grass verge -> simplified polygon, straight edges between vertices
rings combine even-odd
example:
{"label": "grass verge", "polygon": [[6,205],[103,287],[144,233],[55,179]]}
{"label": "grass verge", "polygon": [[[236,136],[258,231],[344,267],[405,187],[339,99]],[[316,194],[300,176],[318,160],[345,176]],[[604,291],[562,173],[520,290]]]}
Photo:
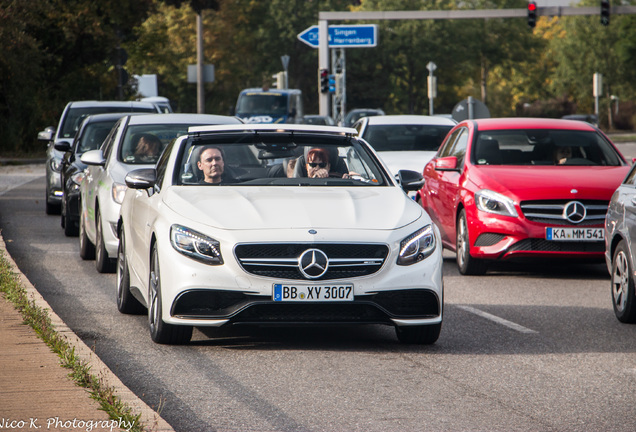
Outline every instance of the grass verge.
{"label": "grass verge", "polygon": [[0,251],[0,291],[14,306],[21,314],[25,323],[31,326],[39,337],[60,357],[61,366],[70,369],[69,375],[77,385],[88,389],[91,397],[100,404],[100,409],[108,413],[112,421],[121,419],[127,423],[133,425],[130,431],[137,432],[144,432],[144,427],[140,423],[141,414],[133,414],[130,408],[114,394],[114,389],[105,385],[103,380],[91,373],[90,365],[76,356],[75,351],[53,328],[48,311],[35,305],[34,301],[29,299],[26,291],[21,284],[18,276],[12,270],[11,263],[4,257],[4,251]]}

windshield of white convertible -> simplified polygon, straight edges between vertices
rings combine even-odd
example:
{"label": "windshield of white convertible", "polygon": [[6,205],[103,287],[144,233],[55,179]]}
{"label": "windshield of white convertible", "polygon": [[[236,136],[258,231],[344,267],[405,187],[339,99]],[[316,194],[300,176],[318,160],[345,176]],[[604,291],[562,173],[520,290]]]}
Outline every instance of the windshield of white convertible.
{"label": "windshield of white convertible", "polygon": [[378,164],[377,160],[357,139],[348,137],[296,133],[292,134],[263,133],[250,134],[242,133],[216,134],[212,137],[191,138],[181,150],[180,156],[179,171],[175,177],[175,184],[188,185],[290,186],[385,186],[390,184],[386,173]]}

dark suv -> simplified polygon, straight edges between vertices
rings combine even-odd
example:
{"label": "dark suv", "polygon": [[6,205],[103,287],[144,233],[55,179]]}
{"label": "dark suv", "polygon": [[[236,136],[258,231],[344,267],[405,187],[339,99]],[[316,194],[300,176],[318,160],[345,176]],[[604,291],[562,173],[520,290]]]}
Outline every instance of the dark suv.
{"label": "dark suv", "polygon": [[42,132],[38,135],[38,139],[48,141],[46,164],[46,197],[45,201],[47,214],[60,214],[63,193],[60,172],[63,153],[55,148],[55,144],[65,140],[70,146],[84,117],[94,114],[120,112],[124,113],[131,112],[162,113],[155,103],[137,101],[75,101],[67,104],[62,114],[55,133],[48,133]]}

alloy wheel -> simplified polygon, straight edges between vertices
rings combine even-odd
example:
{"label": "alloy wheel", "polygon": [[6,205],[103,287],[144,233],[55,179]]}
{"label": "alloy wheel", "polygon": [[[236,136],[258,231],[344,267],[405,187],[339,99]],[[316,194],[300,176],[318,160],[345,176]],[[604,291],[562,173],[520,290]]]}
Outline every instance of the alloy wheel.
{"label": "alloy wheel", "polygon": [[623,312],[625,308],[628,296],[629,284],[629,268],[626,254],[621,250],[616,254],[612,278],[612,289],[613,299],[617,312]]}

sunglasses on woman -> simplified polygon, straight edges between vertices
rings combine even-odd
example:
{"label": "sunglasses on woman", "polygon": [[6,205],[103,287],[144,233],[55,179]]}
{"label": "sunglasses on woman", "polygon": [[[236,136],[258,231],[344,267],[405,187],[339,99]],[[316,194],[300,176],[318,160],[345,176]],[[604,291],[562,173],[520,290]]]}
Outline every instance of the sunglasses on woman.
{"label": "sunglasses on woman", "polygon": [[323,162],[320,163],[310,162],[307,164],[312,168],[320,167],[321,168],[325,168],[327,165],[327,163]]}

